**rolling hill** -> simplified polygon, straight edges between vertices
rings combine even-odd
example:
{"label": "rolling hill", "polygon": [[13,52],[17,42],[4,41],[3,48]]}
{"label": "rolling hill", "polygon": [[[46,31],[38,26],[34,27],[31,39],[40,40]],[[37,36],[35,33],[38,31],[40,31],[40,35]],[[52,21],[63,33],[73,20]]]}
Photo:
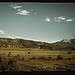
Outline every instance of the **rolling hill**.
{"label": "rolling hill", "polygon": [[4,38],[0,38],[0,48],[38,48],[42,49],[55,50],[75,50],[75,39],[68,39],[70,40],[64,39],[58,42],[53,43],[49,43],[36,41],[30,40],[18,39]]}

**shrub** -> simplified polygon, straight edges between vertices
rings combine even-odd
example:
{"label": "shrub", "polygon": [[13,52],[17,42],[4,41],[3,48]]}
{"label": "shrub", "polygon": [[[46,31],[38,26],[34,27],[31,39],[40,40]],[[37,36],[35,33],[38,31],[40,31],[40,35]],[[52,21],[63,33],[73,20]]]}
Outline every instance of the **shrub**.
{"label": "shrub", "polygon": [[13,57],[9,59],[8,64],[7,71],[14,72],[22,70],[21,69],[18,59],[17,61],[16,58]]}
{"label": "shrub", "polygon": [[11,52],[9,52],[8,55],[9,58],[11,56]]}
{"label": "shrub", "polygon": [[72,54],[72,52],[70,51],[68,51],[67,54]]}
{"label": "shrub", "polygon": [[38,59],[48,60],[53,58],[50,57],[40,57]]}
{"label": "shrub", "polygon": [[23,57],[22,56],[21,61],[24,61],[26,59]]}
{"label": "shrub", "polygon": [[12,72],[17,72],[18,70],[18,73],[21,69],[21,67],[19,63],[19,62],[14,56],[10,58],[6,57],[3,57],[1,54],[0,56],[0,61],[1,59],[0,66],[0,72],[9,72],[7,71]]}
{"label": "shrub", "polygon": [[29,51],[28,54],[31,54]]}
{"label": "shrub", "polygon": [[48,57],[48,59],[52,59],[52,57]]}
{"label": "shrub", "polygon": [[68,60],[71,60],[73,58],[68,58]]}
{"label": "shrub", "polygon": [[18,54],[15,56],[16,60],[19,60],[20,62],[21,58],[20,54]]}
{"label": "shrub", "polygon": [[47,58],[43,57],[40,57],[37,59],[43,59],[43,60]]}
{"label": "shrub", "polygon": [[62,60],[64,58],[60,55],[58,55],[57,58],[57,60]]}
{"label": "shrub", "polygon": [[0,54],[0,62],[2,62],[5,58],[5,54]]}
{"label": "shrub", "polygon": [[5,72],[7,70],[8,64],[8,59],[7,61],[8,58],[3,57],[2,60],[2,62],[0,62],[0,70],[1,72]]}
{"label": "shrub", "polygon": [[17,54],[17,57],[20,57],[20,54]]}
{"label": "shrub", "polygon": [[35,59],[37,58],[33,56],[31,59]]}

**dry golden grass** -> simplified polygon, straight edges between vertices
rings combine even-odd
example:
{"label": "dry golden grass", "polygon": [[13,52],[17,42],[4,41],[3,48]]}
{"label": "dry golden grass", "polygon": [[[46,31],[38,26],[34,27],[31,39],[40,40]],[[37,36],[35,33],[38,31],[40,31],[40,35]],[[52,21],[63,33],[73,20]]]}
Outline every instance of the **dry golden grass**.
{"label": "dry golden grass", "polygon": [[[73,53],[71,54],[66,53],[69,51],[52,51],[40,49],[36,49],[24,48],[13,48],[15,49],[11,48],[12,49],[8,48],[3,49],[5,48],[1,48],[0,50],[0,54],[5,54],[7,56],[9,52],[11,52],[11,56],[15,56],[19,54],[20,54],[21,58],[22,56],[26,59],[23,61],[19,61],[20,65],[25,65],[30,66],[26,68],[25,67],[25,71],[30,71],[29,68],[30,67],[35,66],[36,67],[40,68],[41,67],[45,68],[46,67],[50,67],[48,66],[52,67],[56,66],[57,68],[60,64],[61,67],[61,65],[65,65],[69,67],[71,67],[67,65],[71,64],[75,64],[75,51],[70,51]],[[31,59],[32,57],[41,58],[41,57],[45,57],[46,58],[50,57],[52,58],[48,60],[48,59],[43,60],[45,59]],[[58,55],[60,55],[64,58],[62,60],[58,60],[56,59]],[[66,60],[69,58],[73,58],[70,60]],[[72,67],[75,72],[75,70],[74,65],[73,67]],[[30,52],[30,54],[27,53]]]}
{"label": "dry golden grass", "polygon": [[[67,54],[67,51],[53,51],[45,50],[45,51],[42,49],[37,49],[23,48],[13,48],[15,49],[11,48],[12,49],[8,48],[0,48],[0,53],[3,53],[7,55],[10,51],[12,56],[19,54],[23,56],[25,56],[29,57],[34,56],[38,57],[41,56],[48,57],[49,56],[56,57],[57,55],[61,55],[67,58],[68,57],[73,57],[75,55],[75,51],[70,51],[73,53],[71,54]],[[27,53],[30,52],[30,54]]]}

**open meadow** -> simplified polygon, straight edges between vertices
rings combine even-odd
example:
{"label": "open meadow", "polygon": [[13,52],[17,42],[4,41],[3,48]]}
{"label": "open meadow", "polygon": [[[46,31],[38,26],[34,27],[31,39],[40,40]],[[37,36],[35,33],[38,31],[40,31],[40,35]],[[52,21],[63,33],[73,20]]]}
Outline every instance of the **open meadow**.
{"label": "open meadow", "polygon": [[1,72],[6,71],[4,72],[12,71],[14,72],[15,71],[23,72],[30,71],[28,72],[33,71],[75,71],[75,51],[53,51],[42,49],[38,49],[32,48],[34,49],[30,48],[0,48],[0,70]]}

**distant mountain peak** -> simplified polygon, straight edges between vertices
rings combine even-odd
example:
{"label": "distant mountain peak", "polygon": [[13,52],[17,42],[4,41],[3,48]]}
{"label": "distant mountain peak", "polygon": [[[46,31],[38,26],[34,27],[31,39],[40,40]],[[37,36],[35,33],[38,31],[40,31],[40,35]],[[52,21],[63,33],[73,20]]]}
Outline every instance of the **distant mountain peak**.
{"label": "distant mountain peak", "polygon": [[60,41],[59,42],[57,41],[56,43],[66,43],[64,44],[71,43],[69,44],[74,43],[75,43],[75,39],[64,39]]}
{"label": "distant mountain peak", "polygon": [[65,39],[64,39],[60,42],[67,43],[71,43],[71,40]]}

